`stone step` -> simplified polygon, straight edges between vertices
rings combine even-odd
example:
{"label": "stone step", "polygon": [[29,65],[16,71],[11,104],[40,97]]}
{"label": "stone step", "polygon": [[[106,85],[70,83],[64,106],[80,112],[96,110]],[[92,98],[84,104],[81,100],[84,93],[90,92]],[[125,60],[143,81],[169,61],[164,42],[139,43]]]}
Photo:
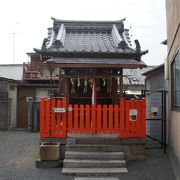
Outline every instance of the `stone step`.
{"label": "stone step", "polygon": [[94,159],[89,160],[85,160],[71,159],[65,159],[63,163],[63,167],[66,168],[122,168],[126,167],[126,161],[124,160],[92,160]]}
{"label": "stone step", "polygon": [[89,175],[87,176],[92,175],[90,176],[99,175],[104,175],[102,176],[110,175],[114,175],[124,173],[128,173],[128,172],[127,168],[63,168],[62,170],[62,174],[67,175],[82,175],[80,176],[85,175],[83,176]]}
{"label": "stone step", "polygon": [[66,145],[66,151],[77,151],[81,152],[79,151],[88,152],[120,152],[124,151],[124,146],[122,145],[97,145],[91,144],[93,145],[85,144],[75,144],[73,145]]}
{"label": "stone step", "polygon": [[89,133],[91,134],[83,133],[83,134],[79,132],[77,133],[67,133],[67,137],[72,138],[119,138],[119,133],[112,132],[111,134],[109,133],[105,133],[101,132],[100,134],[95,134]]}
{"label": "stone step", "polygon": [[65,154],[65,158],[68,159],[89,159],[104,160],[123,160],[125,158],[124,153],[125,152],[86,152],[70,151],[66,151]]}
{"label": "stone step", "polygon": [[119,180],[119,178],[115,177],[75,177],[74,180]]}
{"label": "stone step", "polygon": [[76,138],[75,141],[76,144],[95,144],[100,145],[98,144],[107,145],[114,145],[127,144],[125,145],[131,144],[129,145],[136,144],[144,144],[146,143],[146,139],[144,138],[128,138],[122,139],[118,137],[119,138],[114,137],[116,138],[110,137],[112,138],[94,138],[88,137],[86,138]]}

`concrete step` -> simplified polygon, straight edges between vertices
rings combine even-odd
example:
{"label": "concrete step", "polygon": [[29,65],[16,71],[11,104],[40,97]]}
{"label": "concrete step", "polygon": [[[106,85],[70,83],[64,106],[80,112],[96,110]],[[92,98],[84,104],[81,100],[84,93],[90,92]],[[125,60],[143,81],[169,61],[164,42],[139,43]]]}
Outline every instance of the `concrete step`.
{"label": "concrete step", "polygon": [[93,133],[87,134],[85,133],[83,134],[79,132],[80,133],[67,133],[67,137],[72,138],[118,138],[119,137],[119,133],[112,132],[114,133],[111,134],[108,133],[104,134],[106,133],[96,134],[91,134]]}
{"label": "concrete step", "polygon": [[66,151],[77,151],[82,152],[80,151],[87,152],[120,152],[124,151],[124,146],[122,145],[97,145],[91,144],[93,145],[87,144],[75,144],[73,145],[66,145]]}
{"label": "concrete step", "polygon": [[119,180],[119,178],[115,177],[111,177],[107,176],[109,177],[75,177],[74,180]]}
{"label": "concrete step", "polygon": [[63,168],[62,170],[62,174],[67,175],[82,175],[80,176],[85,175],[83,176],[89,175],[87,176],[92,175],[90,176],[99,175],[104,175],[102,176],[110,175],[114,175],[123,173],[127,173],[128,172],[127,168]]}
{"label": "concrete step", "polygon": [[66,168],[122,168],[126,167],[126,161],[124,160],[93,160],[95,159],[87,160],[70,159],[65,159],[63,163],[63,167]]}
{"label": "concrete step", "polygon": [[70,151],[66,151],[65,154],[65,158],[68,159],[89,159],[104,160],[123,160],[125,158],[124,153],[125,152],[84,152]]}
{"label": "concrete step", "polygon": [[86,138],[76,138],[75,140],[76,144],[95,144],[100,145],[98,144],[107,145],[116,145],[127,144],[125,145],[131,144],[129,145],[136,144],[144,144],[146,143],[146,139],[144,138],[128,138],[122,139],[118,137],[119,138],[114,137],[104,138],[94,138],[88,137]]}

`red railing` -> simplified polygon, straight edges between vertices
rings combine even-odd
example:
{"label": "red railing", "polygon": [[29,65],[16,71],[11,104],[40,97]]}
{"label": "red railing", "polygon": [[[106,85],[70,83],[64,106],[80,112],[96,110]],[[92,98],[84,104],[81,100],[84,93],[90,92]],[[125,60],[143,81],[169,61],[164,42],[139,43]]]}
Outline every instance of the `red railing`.
{"label": "red railing", "polygon": [[66,108],[66,100],[65,98],[59,99],[47,99],[41,98],[40,103],[40,134],[41,138],[47,138],[51,137],[58,138],[62,138],[66,137],[66,120],[67,118],[66,113],[59,113],[55,112],[55,108]]}
{"label": "red railing", "polygon": [[119,138],[138,137],[145,137],[146,125],[145,121],[146,117],[145,115],[146,111],[145,103],[145,99],[137,100],[126,100],[122,97],[120,101],[120,105],[85,105],[70,105],[66,106],[66,98],[52,99],[47,99],[41,98],[40,107],[40,134],[41,138],[65,138],[67,135],[67,133],[96,134],[119,134]]}

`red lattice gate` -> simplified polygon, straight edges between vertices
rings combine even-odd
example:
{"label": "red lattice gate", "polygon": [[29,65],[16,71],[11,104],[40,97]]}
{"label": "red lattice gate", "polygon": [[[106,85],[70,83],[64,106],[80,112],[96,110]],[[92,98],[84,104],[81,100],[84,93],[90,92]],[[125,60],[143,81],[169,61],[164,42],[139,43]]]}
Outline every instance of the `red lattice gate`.
{"label": "red lattice gate", "polygon": [[135,100],[126,100],[123,98],[120,99],[120,105],[85,105],[66,105],[66,98],[57,98],[47,99],[41,98],[40,107],[40,134],[41,138],[65,138],[67,135],[67,133],[96,134],[119,134],[119,138],[138,137],[145,137],[146,131],[146,108],[145,99]]}

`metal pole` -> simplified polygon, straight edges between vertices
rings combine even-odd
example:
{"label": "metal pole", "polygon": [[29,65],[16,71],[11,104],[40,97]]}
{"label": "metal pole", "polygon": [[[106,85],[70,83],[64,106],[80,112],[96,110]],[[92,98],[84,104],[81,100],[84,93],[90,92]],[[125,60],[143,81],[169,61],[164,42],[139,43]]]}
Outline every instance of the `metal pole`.
{"label": "metal pole", "polygon": [[164,99],[163,97],[164,101],[164,106],[163,104],[164,108],[164,114],[163,112],[164,116],[163,118],[164,122],[164,153],[166,153],[166,90],[163,91],[163,95]]}
{"label": "metal pole", "polygon": [[38,114],[38,109],[34,109],[34,116],[33,120],[34,118],[33,127],[33,132],[37,132],[37,128]]}
{"label": "metal pole", "polygon": [[161,92],[161,104],[162,108],[161,117],[162,121],[161,126],[161,148],[163,148],[164,142],[164,96],[163,98],[164,94],[163,96],[163,91],[159,91]]}
{"label": "metal pole", "polygon": [[[52,70],[50,70],[50,118],[49,122],[50,132],[50,137],[51,139],[52,131],[52,98],[51,100],[52,96]],[[51,144],[51,141],[50,142]]]}

